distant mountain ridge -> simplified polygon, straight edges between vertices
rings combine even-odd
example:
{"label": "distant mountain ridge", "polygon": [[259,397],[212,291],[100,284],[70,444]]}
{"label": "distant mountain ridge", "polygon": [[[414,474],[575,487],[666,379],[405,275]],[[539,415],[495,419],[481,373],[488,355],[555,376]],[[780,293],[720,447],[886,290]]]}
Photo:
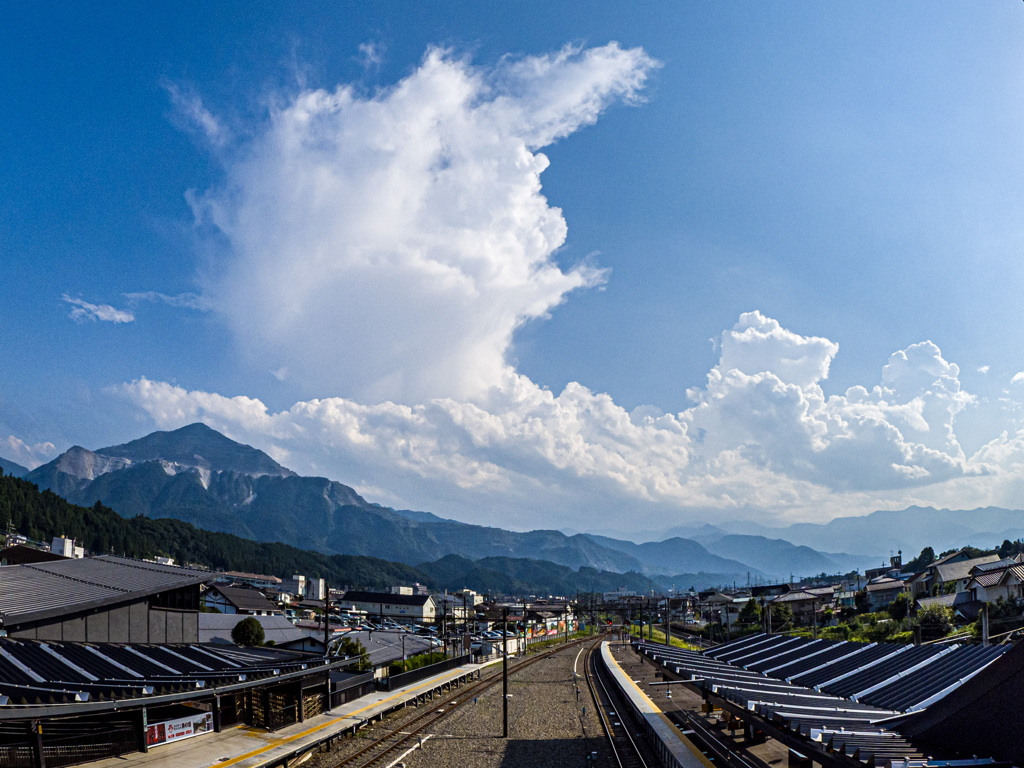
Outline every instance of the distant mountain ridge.
{"label": "distant mountain ridge", "polygon": [[5,475],[21,478],[29,472],[28,468],[10,460],[0,457],[0,470],[2,470]]}
{"label": "distant mountain ridge", "polygon": [[193,425],[169,432],[160,432],[125,444],[92,451],[77,446],[28,474],[26,479],[86,507],[100,500],[123,516],[167,517],[183,520],[199,527],[265,541],[274,540],[326,553],[369,555],[411,564],[432,561],[451,553],[471,554],[475,557],[503,557],[544,559],[576,569],[582,566],[622,573],[641,570],[642,564],[623,553],[597,545],[584,536],[567,537],[554,531],[513,532],[445,520],[429,513],[394,510],[367,502],[354,489],[326,478],[300,477],[257,449],[240,445],[204,425]]}
{"label": "distant mountain ridge", "polygon": [[773,528],[750,522],[721,523],[721,528],[730,532],[762,535],[767,537],[782,538],[796,545],[808,546],[820,551],[851,551],[873,553],[879,564],[898,551],[902,551],[906,560],[928,545],[937,552],[970,544],[984,548],[996,546],[1005,539],[1015,540],[1024,536],[1024,511],[993,507],[966,510],[938,509],[931,507],[912,506],[901,510],[880,510],[861,517],[840,517],[823,524],[799,523],[785,527]]}
{"label": "distant mountain ridge", "polygon": [[77,446],[26,475],[26,479],[85,507],[100,501],[126,517],[174,518],[208,530],[224,532],[261,541],[275,541],[329,554],[365,555],[413,565],[455,554],[475,559],[498,558],[543,560],[573,569],[587,568],[624,574],[634,572],[662,580],[678,577],[699,582],[698,586],[768,580],[840,570],[838,564],[822,554],[784,542],[740,536],[722,545],[727,536],[706,538],[708,545],[681,536],[642,544],[587,534],[567,535],[557,531],[536,530],[522,533],[448,520],[428,512],[395,510],[368,502],[349,486],[321,477],[301,477],[260,450],[236,442],[200,423],[172,431],[154,433],[130,442],[93,451]]}

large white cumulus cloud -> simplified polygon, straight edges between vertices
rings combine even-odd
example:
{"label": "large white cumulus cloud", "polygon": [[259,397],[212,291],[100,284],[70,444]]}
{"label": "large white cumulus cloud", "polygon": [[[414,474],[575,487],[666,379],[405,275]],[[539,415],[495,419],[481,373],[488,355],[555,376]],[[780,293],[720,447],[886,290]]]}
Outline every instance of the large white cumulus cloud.
{"label": "large white cumulus cloud", "polygon": [[285,371],[304,393],[411,402],[434,397],[469,397],[499,383],[506,372],[505,355],[517,327],[530,318],[543,317],[572,290],[601,282],[604,273],[584,264],[563,272],[550,257],[566,241],[566,221],[541,193],[540,177],[549,160],[537,150],[592,122],[614,100],[634,100],[655,62],[639,49],[626,50],[614,43],[593,49],[566,48],[554,55],[504,60],[488,71],[439,49],[430,50],[414,73],[380,94],[365,97],[349,86],[304,92],[273,110],[268,123],[240,148],[225,154],[225,183],[191,199],[198,215],[218,229],[227,245],[207,287],[208,299],[224,316],[244,348],[266,370]]}
{"label": "large white cumulus cloud", "polygon": [[703,384],[688,391],[692,406],[676,414],[645,407],[629,411],[579,382],[553,393],[515,371],[505,359],[515,331],[525,320],[544,316],[574,290],[604,280],[602,272],[586,265],[564,270],[552,258],[567,237],[566,221],[541,193],[541,175],[549,160],[538,150],[593,122],[615,100],[635,100],[655,63],[642,50],[608,46],[503,61],[487,71],[440,50],[429,51],[418,69],[393,87],[368,97],[349,87],[304,92],[273,110],[268,122],[238,147],[221,142],[225,183],[192,198],[198,215],[216,229],[223,246],[201,302],[221,313],[242,345],[264,370],[293,381],[304,399],[276,412],[255,396],[226,396],[141,378],[116,388],[162,429],[200,421],[266,451],[300,473],[325,475],[355,486],[375,500],[513,528],[572,526],[593,529],[669,526],[710,515],[813,520],[915,503],[949,506],[1003,503],[1024,487],[1024,431],[1008,423],[967,456],[956,434],[957,417],[984,404],[962,389],[959,369],[929,340],[893,353],[875,380],[833,395],[823,389],[839,346],[829,339],[797,333],[756,311],[745,314],[719,338],[720,358]]}
{"label": "large white cumulus cloud", "polygon": [[123,385],[119,390],[166,429],[199,420],[267,450],[297,470],[343,479],[389,503],[417,506],[483,522],[520,528],[565,525],[628,529],[642,511],[646,525],[667,525],[703,516],[764,514],[779,519],[818,519],[898,504],[976,502],[1019,488],[1023,436],[1001,435],[974,457],[965,457],[955,439],[955,417],[973,399],[959,388],[958,371],[930,341],[893,354],[872,387],[856,386],[841,395],[826,396],[821,387],[838,346],[826,339],[802,336],[753,311],[721,336],[721,356],[704,387],[689,391],[695,405],[680,413],[666,414],[646,406],[629,413],[606,396],[573,382],[558,395],[509,370],[485,396],[473,399],[434,398],[412,406],[387,402],[369,405],[339,397],[303,401],[275,414],[257,399],[190,391],[174,385],[142,379]]}

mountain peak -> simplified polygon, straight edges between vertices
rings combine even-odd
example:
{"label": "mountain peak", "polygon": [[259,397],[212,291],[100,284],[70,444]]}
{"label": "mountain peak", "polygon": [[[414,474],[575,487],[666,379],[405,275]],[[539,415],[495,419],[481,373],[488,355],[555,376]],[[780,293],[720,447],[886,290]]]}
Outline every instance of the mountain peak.
{"label": "mountain peak", "polygon": [[96,453],[109,457],[116,457],[136,462],[155,461],[160,460],[185,467],[192,467],[215,471],[230,471],[253,476],[273,475],[282,477],[295,476],[294,472],[282,466],[261,450],[237,442],[202,423],[195,423],[172,431],[156,432],[124,444],[99,449]]}
{"label": "mountain peak", "polygon": [[105,473],[122,469],[132,463],[129,458],[102,455],[76,445],[70,448],[56,459],[52,463],[58,471],[79,479],[90,481]]}

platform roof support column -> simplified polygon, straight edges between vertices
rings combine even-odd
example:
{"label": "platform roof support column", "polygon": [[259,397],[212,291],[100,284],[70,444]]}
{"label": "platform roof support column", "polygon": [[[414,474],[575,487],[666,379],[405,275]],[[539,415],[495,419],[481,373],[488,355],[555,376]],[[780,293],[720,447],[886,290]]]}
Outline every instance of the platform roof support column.
{"label": "platform roof support column", "polygon": [[135,728],[139,751],[143,753],[148,753],[148,741],[147,737],[148,725],[148,712],[147,707],[142,706],[134,718],[136,726]]}
{"label": "platform roof support column", "polygon": [[33,757],[33,761],[35,768],[46,768],[45,756],[43,748],[42,725],[39,720],[32,720],[29,724],[29,729],[31,738]]}

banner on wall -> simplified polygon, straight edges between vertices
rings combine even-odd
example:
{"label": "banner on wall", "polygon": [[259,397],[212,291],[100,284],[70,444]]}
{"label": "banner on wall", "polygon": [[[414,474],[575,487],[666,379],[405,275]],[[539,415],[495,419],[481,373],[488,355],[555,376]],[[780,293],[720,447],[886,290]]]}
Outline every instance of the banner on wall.
{"label": "banner on wall", "polygon": [[146,733],[146,740],[147,746],[153,746],[194,736],[213,730],[213,717],[212,712],[205,712],[182,718],[156,723],[149,724]]}

